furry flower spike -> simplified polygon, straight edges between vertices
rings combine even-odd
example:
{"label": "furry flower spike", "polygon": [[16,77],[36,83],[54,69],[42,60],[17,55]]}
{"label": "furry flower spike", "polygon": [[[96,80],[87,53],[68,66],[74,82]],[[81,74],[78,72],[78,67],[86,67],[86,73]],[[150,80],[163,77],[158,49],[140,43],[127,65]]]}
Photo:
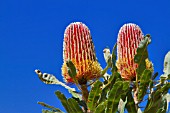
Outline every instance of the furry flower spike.
{"label": "furry flower spike", "polygon": [[73,23],[72,23],[65,29],[63,47],[63,58],[64,62],[62,68],[62,74],[64,78],[67,83],[74,83],[73,79],[69,76],[66,63],[69,60],[71,60],[75,66],[77,71],[76,79],[79,83],[80,84],[84,84],[89,80],[91,80],[100,77],[100,74],[102,69],[100,65],[97,60],[96,55],[94,48],[94,44],[93,44],[91,36],[90,31],[86,25],[80,22],[75,22]]}
{"label": "furry flower spike", "polygon": [[138,46],[139,46],[140,41],[144,39],[144,35],[143,35],[142,31],[138,25],[131,23],[127,23],[129,24],[124,24],[120,29],[118,34],[117,43],[117,58],[118,56],[117,65],[118,71],[121,75],[122,78],[126,80],[134,80],[136,76],[136,70],[138,66],[139,65],[134,62],[134,56],[136,55]]}

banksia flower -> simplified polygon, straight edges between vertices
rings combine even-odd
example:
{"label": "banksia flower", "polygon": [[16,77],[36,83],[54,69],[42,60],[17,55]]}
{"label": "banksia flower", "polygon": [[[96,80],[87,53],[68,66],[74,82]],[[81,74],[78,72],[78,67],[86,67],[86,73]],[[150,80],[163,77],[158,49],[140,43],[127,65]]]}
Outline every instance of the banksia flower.
{"label": "banksia flower", "polygon": [[76,23],[71,23],[66,29],[64,34],[63,53],[63,58],[64,62],[62,68],[62,75],[63,75],[65,80],[67,83],[74,82],[72,78],[69,75],[67,70],[67,66],[66,64],[67,60],[71,60],[75,66],[77,71],[76,79],[79,83],[80,84],[84,84],[89,80],[91,80],[99,77],[102,69],[100,65],[97,60],[90,32],[87,26],[84,24],[80,22],[74,22]]}
{"label": "banksia flower", "polygon": [[121,75],[122,78],[126,80],[134,80],[136,76],[136,70],[138,66],[139,65],[134,62],[134,56],[136,55],[138,46],[141,40],[143,40],[144,36],[139,26],[135,24],[130,23],[128,24],[123,25],[119,31],[117,41],[117,55],[118,59],[116,63],[118,70],[118,71]]}

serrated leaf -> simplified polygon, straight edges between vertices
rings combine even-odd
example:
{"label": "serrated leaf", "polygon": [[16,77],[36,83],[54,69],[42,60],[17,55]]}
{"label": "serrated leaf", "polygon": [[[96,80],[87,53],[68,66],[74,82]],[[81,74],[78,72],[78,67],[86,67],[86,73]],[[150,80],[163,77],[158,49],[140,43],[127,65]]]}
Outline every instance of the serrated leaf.
{"label": "serrated leaf", "polygon": [[150,36],[146,35],[142,41],[140,43],[137,49],[137,53],[134,58],[135,63],[139,64],[138,65],[138,68],[136,69],[138,77],[140,80],[140,76],[146,68],[146,64],[145,61],[148,57],[147,47],[150,42]]}
{"label": "serrated leaf", "polygon": [[133,97],[131,93],[131,91],[130,89],[127,95],[127,101],[126,108],[128,112],[129,113],[137,113],[136,106],[135,108],[135,103]]}
{"label": "serrated leaf", "polygon": [[74,65],[71,60],[68,60],[66,63],[69,75],[71,75],[69,76],[75,80],[75,77],[77,73],[76,71],[76,67]]}
{"label": "serrated leaf", "polygon": [[117,72],[114,73],[113,72],[111,76],[112,76],[112,78],[110,77],[109,81],[110,85],[110,88],[112,88],[116,81],[122,81],[122,79],[119,73]]}
{"label": "serrated leaf", "polygon": [[144,113],[156,113],[161,106],[162,102],[162,93],[161,89],[157,89],[156,91],[151,94],[151,98],[149,99],[146,107],[145,108]]}
{"label": "serrated leaf", "polygon": [[[38,102],[38,104],[42,105],[42,106],[47,108],[52,110],[51,111],[50,113],[52,112],[53,113],[55,112],[60,113],[65,113],[63,112],[59,109],[49,105],[43,102]],[[47,111],[49,112],[48,109]]]}
{"label": "serrated leaf", "polygon": [[100,103],[96,108],[94,113],[104,113],[106,108],[107,102],[108,101],[103,101],[105,102]]}
{"label": "serrated leaf", "polygon": [[111,90],[107,100],[108,100],[107,104],[106,113],[116,113],[116,112],[118,108],[119,101],[121,97],[121,95],[123,91],[122,88],[123,90],[123,82],[121,81],[117,81],[119,82],[116,82]]}
{"label": "serrated leaf", "polygon": [[68,101],[69,106],[71,107],[73,112],[71,113],[83,113],[82,109],[80,107],[76,101],[72,98],[69,98]]}
{"label": "serrated leaf", "polygon": [[63,95],[60,91],[56,91],[55,93],[60,100],[62,104],[68,113],[73,113],[73,111],[71,107],[70,107],[66,97],[65,98],[64,93]]}
{"label": "serrated leaf", "polygon": [[102,88],[102,83],[100,81],[96,81],[93,85],[91,89],[88,97],[88,101],[87,105],[90,110],[92,111],[96,108],[98,99],[99,99],[102,91],[102,90],[101,86]]}
{"label": "serrated leaf", "polygon": [[78,99],[80,98],[71,97],[75,100],[76,100],[79,105],[83,107],[83,108],[86,112],[88,109],[86,104],[85,101]]}
{"label": "serrated leaf", "polygon": [[106,100],[108,98],[106,97],[110,88],[109,89],[109,85],[108,85],[104,88],[103,89],[101,93],[100,100],[99,98],[99,103],[100,103]]}
{"label": "serrated leaf", "polygon": [[126,101],[127,92],[129,91],[130,87],[130,82],[128,81],[123,81],[123,90],[122,88],[123,91],[121,95],[121,99],[124,101]]}
{"label": "serrated leaf", "polygon": [[[154,98],[154,101],[149,102],[150,104],[145,108],[144,113],[156,113],[158,109],[160,106],[161,101],[161,97],[156,100]],[[154,102],[155,102],[155,103],[154,104]]]}
{"label": "serrated leaf", "polygon": [[150,70],[144,70],[144,71],[141,76],[140,78],[140,82],[138,92],[138,97],[137,97],[140,102],[142,100],[146,93],[151,79],[152,73]]}
{"label": "serrated leaf", "polygon": [[111,75],[110,77],[107,84],[105,86],[102,91],[101,96],[99,102],[100,103],[106,100],[107,99],[107,95],[108,95],[111,89],[115,83],[117,81],[121,80],[121,78],[120,74],[116,72],[117,73],[112,73],[112,77]]}

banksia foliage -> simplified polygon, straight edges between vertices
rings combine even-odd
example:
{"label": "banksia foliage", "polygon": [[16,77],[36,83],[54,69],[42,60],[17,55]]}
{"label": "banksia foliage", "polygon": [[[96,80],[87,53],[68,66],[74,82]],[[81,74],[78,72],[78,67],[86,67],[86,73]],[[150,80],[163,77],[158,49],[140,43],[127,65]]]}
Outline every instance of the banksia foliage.
{"label": "banksia foliage", "polygon": [[75,66],[77,70],[77,73],[76,78],[80,85],[81,84],[86,84],[87,81],[90,80],[100,77],[101,67],[97,60],[90,32],[87,26],[84,24],[80,22],[74,22],[76,23],[71,23],[66,29],[64,34],[63,53],[63,57],[64,62],[62,68],[62,75],[63,75],[66,82],[74,82],[72,78],[69,76],[66,63],[69,60],[71,60]]}
{"label": "banksia foliage", "polygon": [[[54,84],[63,86],[72,96],[68,98],[59,90],[55,92],[56,95],[61,102],[67,113],[123,113],[126,111],[129,113],[164,113],[168,112],[168,105],[170,101],[170,95],[168,92],[170,88],[170,68],[170,52],[165,56],[164,67],[164,73],[158,78],[158,73],[153,73],[153,67],[152,62],[149,61],[147,48],[151,41],[150,35],[146,35],[144,36],[140,28],[136,25],[131,23],[122,26],[118,34],[117,45],[114,46],[112,52],[107,48],[104,49],[104,58],[107,64],[107,65],[103,70],[97,60],[90,32],[86,25],[80,22],[75,22],[77,23],[72,23],[66,28],[64,36],[63,51],[63,58],[64,62],[62,66],[62,74],[64,78],[67,83],[75,83],[79,91],[58,80],[53,74],[43,73],[39,70],[35,70],[38,76],[41,81],[47,84]],[[42,111],[42,113],[65,113],[58,108],[49,105],[43,102],[39,102],[37,103],[48,109]],[[110,74],[106,73],[110,67]],[[101,76],[105,79],[95,79],[100,77],[101,77]],[[89,81],[87,85],[87,81],[94,79],[93,82]],[[117,55],[115,54],[117,49]]]}
{"label": "banksia foliage", "polygon": [[122,26],[119,31],[117,41],[117,58],[118,56],[117,65],[118,71],[121,75],[122,78],[126,80],[134,80],[136,76],[136,70],[138,66],[134,61],[134,56],[136,55],[138,46],[141,41],[142,39],[143,41],[144,36],[139,26],[135,24],[130,23]]}

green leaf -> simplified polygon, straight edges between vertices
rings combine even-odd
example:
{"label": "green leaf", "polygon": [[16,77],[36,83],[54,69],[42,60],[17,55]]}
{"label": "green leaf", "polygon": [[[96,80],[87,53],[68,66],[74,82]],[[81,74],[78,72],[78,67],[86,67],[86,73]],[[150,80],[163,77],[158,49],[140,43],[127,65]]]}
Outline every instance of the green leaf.
{"label": "green leaf", "polygon": [[67,113],[83,113],[83,112],[79,105],[78,104],[73,98],[69,98],[67,101],[67,99],[64,95],[64,93],[63,95],[60,91],[56,91],[55,93],[60,100],[65,109],[66,109]]}
{"label": "green leaf", "polygon": [[79,105],[83,107],[86,112],[88,109],[86,104],[85,101],[78,99],[80,98],[71,97],[75,100],[76,100]]}
{"label": "green leaf", "polygon": [[151,80],[152,72],[149,70],[144,70],[144,71],[141,76],[140,81],[138,92],[138,100],[141,101],[142,101],[142,100],[146,93],[150,82]]}
{"label": "green leaf", "polygon": [[[45,110],[48,111],[48,112],[47,113],[48,113],[49,112],[50,113],[53,112],[52,113],[56,112],[59,113],[65,113],[63,112],[59,109],[49,105],[43,102],[38,102],[38,104],[42,105],[44,107],[51,109],[51,112],[50,112],[48,110]],[[47,112],[44,111],[45,113],[46,113]]]}
{"label": "green leaf", "polygon": [[102,70],[100,75],[103,76],[104,76],[109,68],[107,65],[103,70]]}
{"label": "green leaf", "polygon": [[148,57],[147,47],[150,42],[150,35],[146,35],[142,41],[140,43],[137,49],[137,53],[134,58],[135,63],[139,64],[138,65],[138,67],[136,71],[137,71],[138,78],[139,80],[140,76],[146,68],[146,64],[145,61]]}
{"label": "green leaf", "polygon": [[107,99],[106,95],[107,95],[110,88],[108,86],[110,85],[107,85],[107,86],[103,88],[99,101],[99,103],[100,103],[106,100]]}
{"label": "green leaf", "polygon": [[112,73],[112,77],[111,75],[107,83],[103,89],[101,95],[101,99],[100,97],[99,103],[100,103],[106,100],[107,99],[106,95],[107,96],[115,83],[117,81],[121,80],[120,74],[116,72],[117,73]]}
{"label": "green leaf", "polygon": [[107,100],[108,100],[107,104],[106,113],[116,113],[117,109],[118,109],[118,105],[121,97],[121,95],[123,92],[122,88],[123,90],[123,82],[121,81],[117,81],[119,82],[116,82],[110,92]]}
{"label": "green leaf", "polygon": [[156,113],[166,113],[166,110],[161,108],[159,109],[158,110]]}
{"label": "green leaf", "polygon": [[69,76],[75,80],[75,77],[77,73],[76,71],[76,67],[74,65],[71,60],[68,60],[66,63],[69,75],[71,75]]}
{"label": "green leaf", "polygon": [[116,53],[117,47],[117,43],[116,43],[113,48],[112,53],[112,70],[111,68],[112,73],[116,72],[117,71],[116,62]]}
{"label": "green leaf", "polygon": [[68,113],[73,113],[73,111],[71,107],[70,107],[66,97],[65,98],[64,93],[63,95],[60,91],[56,91],[55,93],[60,100],[62,104]]}
{"label": "green leaf", "polygon": [[124,101],[126,101],[127,92],[129,91],[130,87],[130,82],[128,81],[123,81],[123,90],[122,88],[123,91],[121,95],[121,99]]}
{"label": "green leaf", "polygon": [[83,112],[79,105],[78,104],[73,98],[69,98],[68,101],[69,105],[72,109],[73,113],[83,113]]}
{"label": "green leaf", "polygon": [[113,73],[112,74],[108,81],[109,88],[111,89],[113,86],[117,81],[122,81],[122,79],[119,73],[117,72]]}
{"label": "green leaf", "polygon": [[148,104],[144,111],[144,113],[156,113],[160,106],[161,102],[161,99],[162,101],[160,94],[158,99],[157,97],[157,101],[156,99],[150,101],[149,104],[149,106]]}
{"label": "green leaf", "polygon": [[170,80],[170,74],[167,75],[167,80]]}
{"label": "green leaf", "polygon": [[108,101],[103,101],[105,102],[100,103],[95,110],[95,112],[93,113],[104,113],[106,108],[107,102]]}
{"label": "green leaf", "polygon": [[149,99],[146,107],[144,111],[144,113],[154,113],[161,112],[159,113],[164,112],[164,109],[166,109],[167,104],[166,106],[167,99],[165,97],[167,93],[170,86],[168,85],[170,84],[167,84],[165,85],[161,88],[157,88],[156,91],[155,91],[151,94],[151,98]]}
{"label": "green leaf", "polygon": [[170,89],[170,83],[166,83],[166,84],[162,86],[161,91],[163,95],[167,94],[169,89]]}
{"label": "green leaf", "polygon": [[80,93],[79,95],[77,92],[70,90],[69,89],[69,93],[71,93],[74,98],[78,98],[81,99]]}
{"label": "green leaf", "polygon": [[102,89],[102,83],[101,82],[97,80],[93,85],[91,89],[88,97],[88,101],[87,105],[90,110],[92,111],[96,108],[97,104],[97,102],[98,100],[101,95]]}
{"label": "green leaf", "polygon": [[59,112],[55,112],[48,110],[42,110],[42,113],[61,113]]}
{"label": "green leaf", "polygon": [[127,101],[126,108],[128,112],[129,113],[137,113],[136,106],[135,108],[135,103],[133,97],[131,93],[131,90],[129,90],[127,96]]}
{"label": "green leaf", "polygon": [[161,83],[164,83],[164,81],[169,80],[170,80],[170,74],[166,75],[168,74],[164,74],[160,76]]}
{"label": "green leaf", "polygon": [[148,99],[151,98],[150,95],[152,93],[154,89],[154,81],[152,80],[150,80],[149,85],[149,93],[150,93],[148,97]]}
{"label": "green leaf", "polygon": [[157,72],[152,76],[152,80],[153,80],[158,76],[158,72]]}
{"label": "green leaf", "polygon": [[160,106],[157,112],[155,113],[166,113],[167,107],[167,101],[165,97],[167,95],[163,96]]}

